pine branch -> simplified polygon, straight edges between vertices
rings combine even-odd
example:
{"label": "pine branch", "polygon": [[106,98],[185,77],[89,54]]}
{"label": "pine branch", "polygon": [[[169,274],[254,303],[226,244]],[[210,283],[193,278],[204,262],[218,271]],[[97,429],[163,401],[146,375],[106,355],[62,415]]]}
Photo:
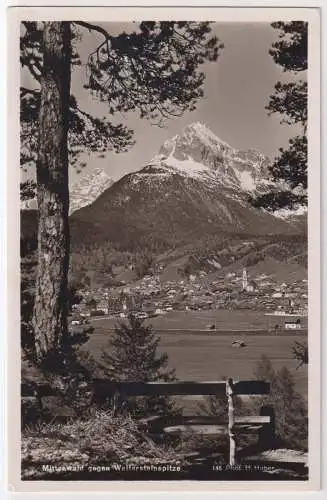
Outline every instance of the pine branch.
{"label": "pine branch", "polygon": [[73,21],[74,23],[75,24],[87,29],[90,31],[96,31],[103,35],[104,36],[106,40],[111,40],[112,38],[106,30],[101,27],[102,26],[92,24],[88,22],[80,21]]}

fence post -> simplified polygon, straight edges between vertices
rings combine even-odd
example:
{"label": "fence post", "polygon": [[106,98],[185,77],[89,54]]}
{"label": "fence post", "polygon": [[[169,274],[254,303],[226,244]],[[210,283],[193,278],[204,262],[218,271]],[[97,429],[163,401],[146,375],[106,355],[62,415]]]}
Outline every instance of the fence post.
{"label": "fence post", "polygon": [[113,396],[112,401],[113,409],[112,407],[113,413],[113,414],[115,417],[118,413],[121,407],[121,394],[117,391],[116,391]]}
{"label": "fence post", "polygon": [[226,393],[228,401],[228,424],[229,446],[229,465],[233,466],[235,465],[236,447],[234,428],[235,419],[234,412],[233,386],[233,379],[226,379]]}

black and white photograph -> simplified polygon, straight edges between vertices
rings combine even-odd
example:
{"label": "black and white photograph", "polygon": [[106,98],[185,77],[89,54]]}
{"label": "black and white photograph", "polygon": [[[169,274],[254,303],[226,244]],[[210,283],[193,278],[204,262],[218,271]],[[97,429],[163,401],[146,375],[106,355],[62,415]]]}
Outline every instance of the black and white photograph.
{"label": "black and white photograph", "polygon": [[[275,482],[307,484],[314,473],[310,460],[310,378],[312,341],[319,352],[319,330],[310,328],[310,273],[308,269],[310,191],[308,185],[311,169],[319,170],[319,163],[311,161],[310,127],[319,126],[310,110],[310,95],[320,89],[310,81],[310,30],[319,28],[319,15],[310,17],[310,10],[272,9],[272,16],[238,16],[230,9],[229,18],[219,16],[219,9],[208,9],[208,17],[195,19],[190,9],[169,10],[169,17],[145,9],[144,18],[108,13],[67,17],[59,7],[53,20],[39,9],[40,15],[19,19],[19,129],[20,225],[20,337],[20,367],[16,367],[20,383],[20,484],[85,481],[113,483],[191,481],[227,482],[268,482],[270,489]],[[319,186],[310,185],[318,198]]]}

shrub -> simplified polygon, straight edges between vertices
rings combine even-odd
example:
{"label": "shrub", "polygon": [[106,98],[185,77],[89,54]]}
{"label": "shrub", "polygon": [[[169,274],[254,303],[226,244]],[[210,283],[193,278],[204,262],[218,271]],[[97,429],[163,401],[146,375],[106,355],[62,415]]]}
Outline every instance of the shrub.
{"label": "shrub", "polygon": [[[65,424],[59,423],[45,423],[28,426],[22,433],[21,447],[22,455],[22,479],[42,479],[45,473],[42,469],[43,464],[50,464],[54,467],[61,467],[78,465],[97,466],[106,465],[113,462],[122,463],[126,465],[166,463],[171,463],[175,465],[177,461],[182,461],[182,457],[177,455],[175,450],[168,447],[154,444],[132,418],[124,416],[114,416],[110,411],[97,411],[87,419],[73,419]],[[81,478],[85,472],[81,472]]]}
{"label": "shrub", "polygon": [[[260,405],[265,404],[273,406],[275,411],[276,427],[276,435],[285,446],[295,449],[307,450],[308,446],[308,413],[307,404],[303,397],[295,389],[294,381],[291,373],[285,366],[276,372],[273,367],[271,361],[265,356],[263,356],[257,366],[254,373],[256,379],[269,381],[271,385],[271,391],[270,395],[264,398],[264,401],[260,400]],[[257,403],[252,403],[257,407]]]}
{"label": "shrub", "polygon": [[308,345],[302,343],[297,341],[295,341],[292,347],[292,351],[294,359],[298,360],[298,368],[302,366],[303,365],[308,365],[309,360]]}

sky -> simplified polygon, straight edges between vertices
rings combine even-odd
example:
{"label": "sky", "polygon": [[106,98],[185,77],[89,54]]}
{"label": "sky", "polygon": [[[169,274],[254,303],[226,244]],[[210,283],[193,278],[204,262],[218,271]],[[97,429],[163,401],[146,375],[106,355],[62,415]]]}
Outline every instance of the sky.
{"label": "sky", "polygon": [[[94,167],[101,168],[112,178],[116,180],[131,171],[140,169],[144,165],[158,152],[162,144],[169,138],[182,132],[183,127],[197,121],[204,123],[219,137],[233,147],[239,149],[255,148],[272,158],[277,154],[280,147],[286,146],[289,138],[297,133],[297,128],[281,124],[279,115],[268,116],[265,108],[278,80],[288,80],[290,76],[274,63],[269,51],[278,34],[268,23],[238,23],[215,23],[211,29],[225,46],[216,62],[203,64],[202,68],[206,76],[204,87],[204,98],[199,101],[195,111],[184,113],[183,117],[167,120],[164,128],[157,127],[147,120],[138,118],[138,114],[133,112],[121,117],[121,122],[134,130],[135,145],[126,153],[116,154],[108,151],[104,158],[99,158],[95,155],[86,155],[81,159],[88,164],[81,174],[77,174],[75,169],[70,168],[70,184],[78,181],[79,176],[86,174]],[[85,65],[88,56],[103,39],[101,35],[81,29],[81,39],[77,47],[83,65],[74,69],[72,75],[72,92],[78,99],[81,107],[86,111],[101,117],[107,112],[106,103],[101,103],[82,87],[87,82]],[[124,23],[99,23],[113,34],[135,30],[135,25]],[[22,74],[23,85],[27,83],[27,74]]]}

